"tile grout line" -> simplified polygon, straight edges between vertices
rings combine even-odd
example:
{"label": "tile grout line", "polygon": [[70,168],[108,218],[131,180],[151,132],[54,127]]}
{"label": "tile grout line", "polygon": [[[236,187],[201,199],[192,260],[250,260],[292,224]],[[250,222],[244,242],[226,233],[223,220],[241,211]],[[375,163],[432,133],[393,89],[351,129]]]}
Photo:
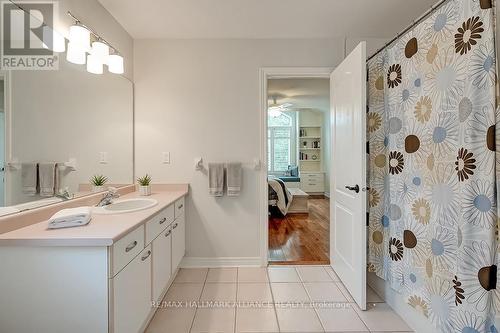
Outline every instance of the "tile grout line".
{"label": "tile grout line", "polygon": [[205,288],[206,281],[208,276],[208,273],[209,269],[207,269],[207,273],[205,277],[203,282],[203,286],[196,305],[195,313],[191,322],[191,326],[190,327],[189,332],[191,332],[193,328],[195,319],[198,312],[198,303],[200,302],[201,298],[202,295]]}
{"label": "tile grout line", "polygon": [[[313,310],[324,332],[326,332],[326,329],[316,308],[317,307],[313,305]],[[304,288],[312,303],[313,303],[312,297],[311,296],[303,282],[302,283]],[[330,280],[331,278],[331,277],[322,266],[323,271],[329,276]],[[302,278],[299,273],[300,278],[302,279]]]}
{"label": "tile grout line", "polygon": [[238,304],[238,300],[239,282],[239,267],[236,267],[236,287],[235,304],[234,311],[235,313],[233,327],[233,332],[235,333],[237,328],[237,315],[238,311],[237,307],[239,306]]}
{"label": "tile grout line", "polygon": [[269,266],[268,266],[264,269],[266,270],[266,274],[268,281],[268,286],[271,292],[272,301],[275,317],[278,328],[278,332],[281,332],[281,329],[280,324],[278,318],[277,312],[274,295],[268,270]]}

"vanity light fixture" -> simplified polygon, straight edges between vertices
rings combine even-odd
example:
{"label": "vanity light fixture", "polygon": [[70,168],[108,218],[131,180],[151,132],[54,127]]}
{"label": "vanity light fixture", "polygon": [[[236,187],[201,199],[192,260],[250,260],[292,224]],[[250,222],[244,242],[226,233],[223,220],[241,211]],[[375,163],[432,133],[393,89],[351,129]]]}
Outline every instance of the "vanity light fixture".
{"label": "vanity light fixture", "polygon": [[103,64],[107,64],[108,58],[110,53],[110,49],[108,45],[102,41],[99,40],[92,43],[92,48],[90,53],[94,56]]}
{"label": "vanity light fixture", "polygon": [[[103,74],[103,65],[106,64],[109,72],[117,74],[124,74],[124,60],[118,50],[93,30],[84,24],[69,11],[67,13],[71,18],[75,20],[75,24],[70,27],[70,42],[68,46],[68,54],[67,59],[72,62],[80,64],[85,64],[85,59],[87,62],[87,69],[90,73],[99,74]],[[81,61],[81,54],[77,51],[78,46],[83,51],[84,57],[83,63]],[[71,50],[74,55],[69,56],[70,50],[70,46],[72,46],[73,50]],[[71,61],[70,59],[76,59],[78,62]],[[92,39],[92,47],[89,46]],[[87,57],[86,53],[90,53]]]}
{"label": "vanity light fixture", "polygon": [[87,28],[82,25],[77,21],[74,25],[70,26],[69,31],[69,40],[73,45],[73,46],[81,49],[86,52],[90,51],[90,32]]}
{"label": "vanity light fixture", "polygon": [[109,72],[116,74],[123,74],[124,72],[124,60],[122,56],[118,54],[113,54],[108,57],[108,68]]}
{"label": "vanity light fixture", "polygon": [[71,41],[70,43],[69,41],[66,56],[67,61],[68,61],[72,63],[81,65],[85,64],[86,60],[86,52],[79,47],[74,45]]}
{"label": "vanity light fixture", "polygon": [[44,24],[43,29],[43,46],[44,48],[52,50],[52,51],[60,53],[65,51],[65,40],[64,36],[63,36],[50,27]]}
{"label": "vanity light fixture", "polygon": [[89,54],[87,57],[87,62],[86,67],[88,72],[95,74],[102,74],[103,72],[103,64],[101,60],[98,56],[93,54]]}

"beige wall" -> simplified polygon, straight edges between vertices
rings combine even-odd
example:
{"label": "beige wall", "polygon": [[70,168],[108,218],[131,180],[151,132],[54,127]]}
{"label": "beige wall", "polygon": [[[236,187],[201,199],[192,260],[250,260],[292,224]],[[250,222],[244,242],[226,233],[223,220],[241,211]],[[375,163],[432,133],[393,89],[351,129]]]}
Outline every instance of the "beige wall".
{"label": "beige wall", "polygon": [[[214,199],[208,195],[208,180],[206,175],[193,169],[194,158],[200,156],[206,161],[237,161],[250,162],[261,155],[259,69],[263,67],[285,66],[306,67],[335,67],[344,57],[344,38],[336,39],[280,40],[136,40],[134,47],[134,72],[136,108],[136,169],[138,175],[148,172],[152,174],[155,182],[191,183],[191,194],[188,201],[187,256],[217,258],[254,258],[259,256],[259,173],[250,169],[245,169],[242,197]],[[163,151],[171,152],[171,164],[161,164]]]}

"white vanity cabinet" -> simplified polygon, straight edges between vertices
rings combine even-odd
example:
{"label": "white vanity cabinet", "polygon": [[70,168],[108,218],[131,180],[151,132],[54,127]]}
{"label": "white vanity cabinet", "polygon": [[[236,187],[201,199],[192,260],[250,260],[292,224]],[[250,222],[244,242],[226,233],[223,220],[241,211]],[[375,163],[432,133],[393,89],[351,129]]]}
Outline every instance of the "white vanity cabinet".
{"label": "white vanity cabinet", "polygon": [[[155,310],[152,302],[161,300],[174,278],[185,252],[185,227],[184,196],[148,217],[142,216],[140,221],[117,239],[103,240],[76,236],[71,239],[74,243],[64,240],[56,243],[49,239],[45,245],[0,245],[0,260],[2,267],[0,278],[0,332],[103,333],[136,333],[144,331]],[[121,217],[116,215],[108,220],[100,216],[102,222],[95,221],[94,228],[99,222],[107,229],[106,223],[121,223]],[[39,229],[42,234],[46,228],[45,223]],[[82,229],[74,228],[74,232],[86,232]]]}
{"label": "white vanity cabinet", "polygon": [[[142,226],[128,234],[114,245],[113,251],[117,248],[122,249],[122,255],[126,256],[123,250],[134,251],[134,245],[140,243],[144,245],[142,252],[138,255],[110,280],[110,290],[113,294],[112,313],[110,320],[110,332],[117,333],[137,333],[143,329],[153,314],[152,301],[161,301],[185,253],[185,228],[184,197],[165,208],[151,218]],[[139,233],[144,237],[144,242],[137,241],[135,235]],[[113,258],[117,257],[114,252]]]}

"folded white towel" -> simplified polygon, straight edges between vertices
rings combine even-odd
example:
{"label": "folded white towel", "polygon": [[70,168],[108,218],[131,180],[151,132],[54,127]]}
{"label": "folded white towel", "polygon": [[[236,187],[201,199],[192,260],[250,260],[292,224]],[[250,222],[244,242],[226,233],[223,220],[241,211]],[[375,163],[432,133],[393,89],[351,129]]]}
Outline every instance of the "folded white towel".
{"label": "folded white towel", "polygon": [[26,195],[32,196],[36,195],[37,191],[38,177],[38,163],[21,163],[21,171],[22,185],[23,193],[28,194]]}
{"label": "folded white towel", "polygon": [[50,229],[72,227],[85,225],[89,223],[91,219],[91,211],[90,207],[79,207],[75,208],[63,209],[55,214],[49,219],[48,228]]}
{"label": "folded white towel", "polygon": [[57,163],[50,162],[48,163],[39,163],[39,181],[40,195],[44,197],[50,197],[54,196],[54,194],[58,192],[58,179],[59,171],[58,173]]}
{"label": "folded white towel", "polygon": [[223,191],[224,187],[224,163],[209,163],[209,195],[217,197],[222,197],[224,193]]}
{"label": "folded white towel", "polygon": [[231,162],[227,164],[226,178],[227,190],[227,196],[238,196],[240,195],[242,179],[242,164],[239,162]]}

